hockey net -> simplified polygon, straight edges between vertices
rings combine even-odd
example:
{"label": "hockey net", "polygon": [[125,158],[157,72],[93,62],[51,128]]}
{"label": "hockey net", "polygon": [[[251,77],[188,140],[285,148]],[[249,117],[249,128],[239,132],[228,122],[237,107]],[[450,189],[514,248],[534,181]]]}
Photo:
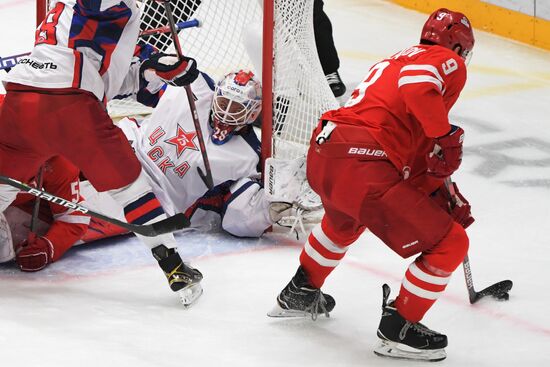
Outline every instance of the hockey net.
{"label": "hockey net", "polygon": [[[322,112],[339,107],[325,79],[317,54],[313,30],[313,0],[171,0],[175,22],[198,19],[201,26],[180,30],[179,37],[184,54],[196,59],[201,70],[218,80],[231,71],[242,69],[251,69],[258,75],[267,68],[272,69],[272,97],[265,103],[270,103],[273,111],[271,116],[263,116],[262,127],[271,126],[272,133],[263,134],[262,145],[270,144],[271,155],[280,158],[295,158],[306,152],[311,134]],[[167,25],[163,6],[155,1],[138,1],[141,13],[141,30],[157,28]],[[131,100],[109,102],[108,110],[112,117],[151,113],[151,109]],[[266,18],[273,17],[273,57],[262,57],[263,2],[266,2],[266,9],[274,9]],[[140,37],[145,42],[165,51],[173,50],[172,42],[168,34]],[[48,0],[37,0],[37,12],[46,10]]]}

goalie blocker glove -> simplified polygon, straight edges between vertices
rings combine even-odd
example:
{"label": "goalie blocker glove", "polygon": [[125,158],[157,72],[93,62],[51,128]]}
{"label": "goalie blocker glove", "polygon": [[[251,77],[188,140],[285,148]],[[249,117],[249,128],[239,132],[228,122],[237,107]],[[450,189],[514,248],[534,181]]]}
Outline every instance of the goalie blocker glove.
{"label": "goalie blocker glove", "polygon": [[198,77],[199,73],[194,59],[183,56],[180,60],[177,55],[160,53],[153,54],[141,64],[140,71],[144,79],[150,82],[152,82],[159,79],[168,84],[174,86],[185,86],[191,84]]}
{"label": "goalie blocker glove", "polygon": [[457,170],[461,164],[463,152],[463,148],[464,130],[458,126],[452,125],[449,133],[443,136],[434,139],[434,147],[427,157],[427,162],[428,174],[440,178],[445,178],[449,176]]}

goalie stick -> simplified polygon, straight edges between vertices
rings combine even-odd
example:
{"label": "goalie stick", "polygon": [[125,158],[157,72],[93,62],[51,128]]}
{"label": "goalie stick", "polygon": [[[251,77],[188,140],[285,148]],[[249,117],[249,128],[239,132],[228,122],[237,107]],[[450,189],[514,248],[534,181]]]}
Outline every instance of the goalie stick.
{"label": "goalie stick", "polygon": [[[167,33],[171,32],[171,30],[169,26],[163,26],[165,27],[161,27],[152,29],[144,30],[140,32],[140,36],[143,37],[165,33]],[[175,23],[175,26],[178,31],[184,29],[188,28],[199,27],[201,26],[199,20],[195,19],[189,19],[191,20]]]}
{"label": "goalie stick", "polygon": [[110,223],[114,224],[127,230],[148,237],[154,237],[162,234],[176,231],[190,226],[190,220],[182,213],[177,214],[155,223],[143,225],[131,224],[119,220],[93,211],[85,207],[35,188],[14,179],[0,175],[0,182],[12,186],[37,197],[37,200],[42,199],[67,208],[87,214],[93,217],[98,218]]}
{"label": "goalie stick", "polygon": [[[499,300],[509,300],[509,292],[512,288],[513,284],[512,280],[504,280],[496,283],[478,292],[475,291],[473,283],[473,279],[468,254],[465,255],[463,262],[463,266],[466,283],[469,295],[469,300],[472,305],[485,296],[492,296]],[[453,183],[450,177],[445,178],[445,185],[451,197],[451,202],[454,203],[456,195]]]}
{"label": "goalie stick", "polygon": [[[8,71],[17,64],[20,59],[26,56],[30,55],[30,52],[9,56],[4,57],[0,57],[0,70],[6,70]],[[171,32],[170,28],[167,26],[162,27],[140,31],[140,37],[145,37]],[[189,19],[191,20],[179,22],[175,24],[176,28],[178,31],[183,29],[196,27],[200,27],[200,22],[196,19]]]}
{"label": "goalie stick", "polygon": [[[190,85],[186,85],[184,88],[186,92],[194,124],[199,142],[200,149],[206,173],[206,175],[199,166],[197,169],[198,173],[202,180],[209,190],[214,187],[212,173],[207,154],[203,135],[194,99],[194,96]],[[158,2],[163,4],[169,25],[171,36],[177,54],[180,61],[183,57],[183,54],[179,40],[177,30],[171,8],[170,4],[170,0],[155,0]]]}

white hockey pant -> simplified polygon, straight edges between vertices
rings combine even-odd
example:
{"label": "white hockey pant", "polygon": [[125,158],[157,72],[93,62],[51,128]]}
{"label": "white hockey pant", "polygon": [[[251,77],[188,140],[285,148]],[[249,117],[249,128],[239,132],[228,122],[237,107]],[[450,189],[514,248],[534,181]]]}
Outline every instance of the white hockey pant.
{"label": "white hockey pant", "polygon": [[16,188],[9,185],[1,184],[0,185],[0,212],[4,212],[8,207],[15,199],[19,191],[20,190]]}
{"label": "white hockey pant", "polygon": [[[109,190],[108,193],[124,208],[135,203],[148,194],[152,193],[152,189],[148,182],[145,174],[142,169],[136,181],[120,189]],[[172,248],[176,247],[176,242],[173,234],[169,233],[168,234],[164,234],[154,237],[148,237],[136,234],[136,235],[145,245],[151,249],[160,245],[164,245],[168,248]],[[150,224],[168,218],[164,212],[142,224]]]}

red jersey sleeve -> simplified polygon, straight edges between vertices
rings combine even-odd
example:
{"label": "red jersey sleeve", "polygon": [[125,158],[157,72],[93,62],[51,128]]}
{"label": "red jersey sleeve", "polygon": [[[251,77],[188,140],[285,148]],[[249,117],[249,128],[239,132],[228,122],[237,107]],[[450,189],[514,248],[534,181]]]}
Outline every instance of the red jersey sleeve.
{"label": "red jersey sleeve", "polygon": [[[89,216],[77,211],[71,210],[59,205],[49,203],[52,212],[54,221],[45,236],[48,238],[54,247],[54,252],[53,261],[57,260],[77,241],[84,235],[88,227],[90,220]],[[47,161],[44,168],[44,174],[43,185],[45,190],[57,196],[76,202],[80,202],[83,200],[80,196],[79,179],[79,170],[72,164],[64,158],[57,156]]]}
{"label": "red jersey sleeve", "polygon": [[398,81],[398,88],[409,113],[420,123],[427,137],[439,137],[449,132],[450,128],[448,113],[456,101],[466,81],[466,67],[462,59],[452,51],[442,48],[437,52],[433,52],[418,58],[412,63],[403,66],[400,71]]}

